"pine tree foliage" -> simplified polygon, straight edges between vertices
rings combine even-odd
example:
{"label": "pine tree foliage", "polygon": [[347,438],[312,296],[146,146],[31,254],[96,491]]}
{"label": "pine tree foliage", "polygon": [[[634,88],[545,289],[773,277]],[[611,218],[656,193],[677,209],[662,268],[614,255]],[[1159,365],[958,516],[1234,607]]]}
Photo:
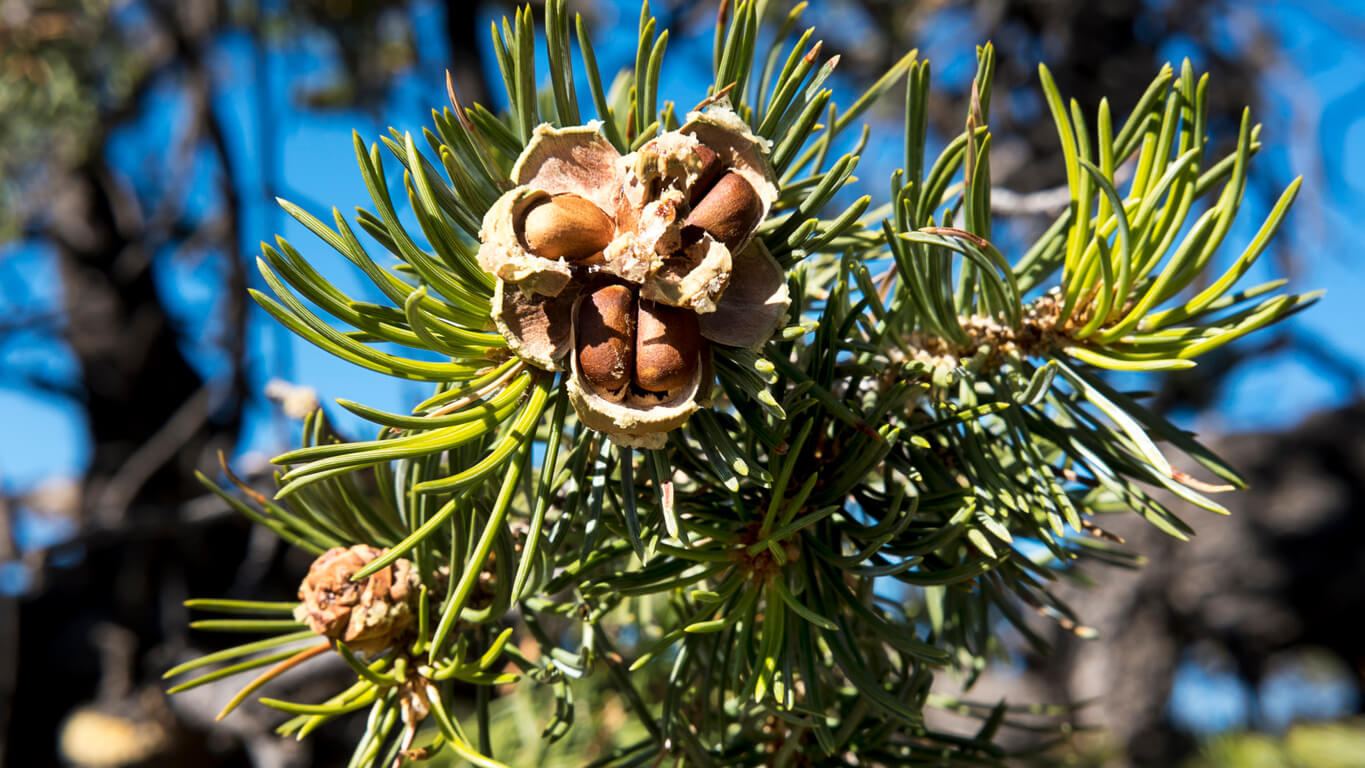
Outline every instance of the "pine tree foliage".
{"label": "pine tree foliage", "polygon": [[[567,737],[582,684],[610,690],[628,707],[632,726],[594,765],[999,764],[1001,728],[1044,728],[1049,709],[962,700],[929,691],[935,676],[961,672],[969,685],[999,650],[1002,619],[1042,648],[1028,614],[1040,614],[1083,636],[1088,630],[1048,589],[1080,561],[1134,565],[1095,520],[1135,512],[1176,538],[1189,536],[1185,507],[1225,512],[1210,496],[1243,483],[1218,457],[1108,381],[1105,371],[1159,371],[1193,366],[1200,355],[1307,307],[1316,296],[1281,294],[1282,282],[1239,285],[1282,221],[1299,185],[1292,183],[1225,273],[1210,273],[1241,205],[1259,128],[1244,114],[1234,151],[1218,158],[1206,130],[1207,77],[1166,66],[1121,122],[1104,102],[1092,116],[1059,94],[1044,66],[1039,77],[1064,153],[1071,203],[1041,237],[1017,254],[1002,253],[990,203],[992,46],[980,47],[970,115],[936,158],[925,154],[931,66],[911,52],[849,106],[835,105],[813,30],[796,33],[804,3],[784,14],[760,1],[724,2],[716,34],[712,100],[726,99],[755,135],[767,140],[781,194],[756,234],[786,273],[791,302],[787,323],[757,350],[714,346],[715,397],[658,449],[630,449],[582,425],[567,400],[564,375],[521,361],[490,320],[496,281],[477,262],[481,224],[538,126],[594,125],[623,154],[680,125],[685,109],[657,91],[668,36],[644,5],[634,70],[606,86],[583,21],[552,0],[543,19],[548,74],[535,71],[537,28],[528,7],[491,30],[509,106],[503,115],[452,99],[420,137],[396,132],[354,150],[374,208],[324,219],[283,200],[283,207],[375,284],[385,304],[349,298],[281,237],[258,262],[272,293],[253,296],[273,317],[310,342],[360,367],[433,384],[430,398],[399,414],[342,399],[338,405],[377,425],[375,440],[341,441],[320,410],[305,421],[303,446],[277,457],[277,495],[218,493],[239,511],[311,554],[365,544],[382,552],[352,576],[360,581],[406,560],[415,574],[412,621],[388,649],[365,655],[294,620],[297,604],[195,599],[199,628],[265,636],[169,670],[177,691],[253,671],[225,714],[281,672],[333,651],[355,670],[355,685],[322,702],[261,701],[292,716],[279,732],[300,738],[344,713],[369,712],[351,766],[390,765],[448,750],[476,766],[500,765],[493,724],[530,699],[553,702],[544,740]],[[905,158],[880,206],[863,196],[841,210],[830,203],[853,176],[868,129],[846,154],[837,151],[872,102],[905,92]],[[934,706],[981,720],[972,738],[934,731],[924,720]],[[1178,452],[1217,480],[1207,483],[1171,466]],[[402,187],[387,185],[386,164],[402,166]],[[585,77],[591,103],[579,103],[576,79]]]}

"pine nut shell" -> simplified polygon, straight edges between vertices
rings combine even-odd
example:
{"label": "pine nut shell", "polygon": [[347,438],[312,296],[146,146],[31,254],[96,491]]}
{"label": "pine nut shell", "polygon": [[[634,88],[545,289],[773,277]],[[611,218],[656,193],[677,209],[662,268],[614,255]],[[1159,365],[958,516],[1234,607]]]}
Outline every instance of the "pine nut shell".
{"label": "pine nut shell", "polygon": [[522,292],[553,296],[558,295],[571,280],[572,272],[568,263],[560,259],[546,258],[527,251],[517,230],[517,223],[523,221],[528,208],[546,203],[551,197],[547,192],[527,187],[519,187],[506,193],[498,199],[485,215],[480,233],[481,245],[477,254],[478,264],[487,272],[502,280],[518,284]]}
{"label": "pine nut shell", "polygon": [[684,223],[683,237],[685,242],[690,236],[696,236],[689,231],[702,230],[731,248],[747,242],[762,219],[764,212],[762,201],[742,173],[729,171],[722,175],[710,189],[696,201]]}
{"label": "pine nut shell", "polygon": [[560,129],[540,125],[512,169],[511,179],[517,186],[503,194],[485,214],[479,234],[481,244],[477,256],[478,263],[487,272],[503,280],[517,283],[523,292],[555,296],[572,280],[572,270],[566,261],[530,253],[517,228],[530,207],[542,204],[552,196],[568,193],[584,198],[609,217],[617,208],[626,162],[598,130],[600,123],[594,122],[587,125]]}
{"label": "pine nut shell", "polygon": [[634,382],[639,388],[653,392],[666,392],[685,386],[699,365],[699,354],[702,343],[695,313],[687,309],[674,307],[646,300],[639,302],[635,330]]}
{"label": "pine nut shell", "polygon": [[631,382],[636,362],[636,301],[633,290],[625,285],[611,284],[586,293],[579,304],[573,328],[575,361],[583,376],[604,396],[622,397]]}
{"label": "pine nut shell", "polygon": [[549,259],[563,259],[573,263],[603,251],[611,241],[616,231],[611,218],[591,201],[573,193],[561,193],[542,198],[525,208],[520,222],[513,222],[519,231],[522,246],[530,253]]}
{"label": "pine nut shell", "polygon": [[[757,199],[744,201],[744,219],[750,225],[726,233],[727,245],[703,231],[698,239],[689,240],[687,228],[682,228],[683,252],[672,252],[645,278],[641,297],[680,307],[687,307],[703,315],[714,312],[734,278],[734,254],[741,252],[753,239],[753,231],[767,215],[778,194],[777,179],[767,159],[768,143],[750,132],[744,121],[722,102],[689,114],[687,123],[677,133],[686,138],[674,143],[688,150],[686,161],[693,170],[688,184],[706,183],[707,156],[695,150],[701,145],[716,156],[713,164],[726,172],[720,176],[732,173],[743,179]],[[628,174],[626,191],[638,193],[632,174]],[[712,207],[724,201],[706,202],[704,198],[696,201],[697,208]]]}
{"label": "pine nut shell", "polygon": [[[699,353],[699,362],[690,381],[676,390],[660,395],[643,393],[629,387],[623,394],[599,390],[581,372],[576,355],[570,355],[570,374],[567,384],[568,395],[580,421],[586,426],[604,434],[620,445],[638,448],[658,449],[665,445],[667,432],[682,426],[697,409],[711,405],[710,394],[714,377],[709,348],[704,343]],[[582,298],[575,305],[581,308]]]}
{"label": "pine nut shell", "polygon": [[[723,102],[711,106],[702,111],[689,113],[688,122],[679,129],[680,133],[692,136],[716,154],[722,167],[740,175],[749,183],[759,200],[761,212],[756,219],[760,222],[766,218],[779,193],[777,177],[768,160],[769,142],[753,134],[743,120]],[[732,250],[739,252],[748,241],[747,237],[733,244]]]}

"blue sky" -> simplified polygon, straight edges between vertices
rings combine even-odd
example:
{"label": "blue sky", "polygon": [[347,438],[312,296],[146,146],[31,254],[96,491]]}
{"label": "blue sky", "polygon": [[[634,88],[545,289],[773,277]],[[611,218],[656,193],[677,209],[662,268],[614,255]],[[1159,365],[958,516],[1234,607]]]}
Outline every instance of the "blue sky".
{"label": "blue sky", "polygon": [[[1365,364],[1365,336],[1354,332],[1362,286],[1354,245],[1365,233],[1359,212],[1365,189],[1365,49],[1352,41],[1365,38],[1365,5],[1264,3],[1250,4],[1224,21],[1220,32],[1233,44],[1255,23],[1273,29],[1283,46],[1283,57],[1267,78],[1266,148],[1256,162],[1260,170],[1284,179],[1303,172],[1306,186],[1292,215],[1300,273],[1292,275],[1295,290],[1329,288],[1323,302],[1290,321],[1331,345],[1337,358],[1356,366]],[[307,114],[286,109],[270,116],[280,139],[277,175],[282,194],[319,215],[334,205],[346,212],[369,202],[353,160],[351,129],[373,142],[383,126],[370,115],[351,112]],[[1268,428],[1291,424],[1314,410],[1339,405],[1351,396],[1338,382],[1321,375],[1318,363],[1282,353],[1239,370],[1221,406],[1192,424],[1202,431]],[[11,492],[52,475],[78,474],[87,456],[78,412],[63,402],[22,390],[0,388],[0,423],[6,426],[0,445],[0,479]],[[324,403],[343,396],[390,410],[404,410],[421,397],[421,385],[398,382],[336,360],[286,333],[256,311],[249,333],[256,386],[275,375],[318,388]],[[249,159],[239,180],[248,190],[263,191],[255,161],[257,128],[247,41],[227,38],[212,52],[222,96],[217,107],[228,123],[234,150]],[[281,212],[265,204],[258,194],[244,210],[248,246],[279,231],[345,291],[361,297],[372,295],[354,269]],[[662,77],[662,92],[683,106],[702,97],[705,84],[695,73],[709,69],[709,32],[698,39],[672,38]],[[418,131],[428,120],[427,108],[445,104],[439,69],[416,71],[403,78],[383,116],[400,131]],[[974,39],[966,16],[943,18],[922,50],[935,62],[936,83],[969,77]],[[168,89],[142,124],[111,149],[114,163],[133,163],[165,146],[184,115]],[[163,287],[178,315],[196,328],[210,303],[217,278],[211,264],[193,264],[164,271]],[[597,54],[605,78],[632,62],[636,4],[604,3],[596,36]],[[34,248],[7,248],[0,268],[16,272],[30,288],[24,305],[55,307],[59,283],[49,254]],[[268,57],[280,105],[290,76],[326,76],[326,51],[306,40],[296,49]],[[292,430],[259,405],[250,414],[240,450],[268,454],[285,448]],[[19,341],[0,350],[0,365],[36,364],[57,375],[71,375],[72,363],[63,349]],[[888,141],[866,152],[859,173],[875,196],[900,153],[897,125],[874,125]],[[856,45],[868,22],[816,2],[808,20],[843,45]],[[1259,221],[1245,214],[1224,257],[1233,258]],[[212,205],[207,164],[193,190],[194,205]],[[370,428],[338,412],[340,423],[362,437]],[[435,35],[435,17],[416,26],[421,36]],[[844,104],[854,84],[835,76]],[[1176,41],[1168,46],[1172,58],[1186,53]],[[214,373],[210,359],[195,359],[209,373]],[[418,40],[428,50],[441,42]],[[483,50],[492,72],[491,50]]]}

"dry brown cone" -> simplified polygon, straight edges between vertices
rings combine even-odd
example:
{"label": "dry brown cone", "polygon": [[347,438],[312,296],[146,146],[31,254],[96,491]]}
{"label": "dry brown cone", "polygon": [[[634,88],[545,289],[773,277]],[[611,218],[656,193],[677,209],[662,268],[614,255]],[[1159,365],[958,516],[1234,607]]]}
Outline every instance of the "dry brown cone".
{"label": "dry brown cone", "polygon": [[302,603],[295,611],[295,617],[320,635],[344,642],[351,651],[374,654],[393,644],[411,624],[419,578],[410,560],[400,559],[359,581],[351,580],[354,575],[387,551],[361,544],[346,548],[331,548],[315,560],[300,587],[298,595]]}
{"label": "dry brown cone", "polygon": [[515,185],[489,209],[480,232],[479,264],[497,279],[492,316],[513,352],[532,365],[549,370],[569,370],[568,395],[582,423],[627,446],[656,448],[699,407],[708,405],[713,382],[711,344],[752,348],[765,343],[785,319],[789,303],[785,273],[753,235],[777,197],[777,180],[767,160],[768,143],[752,134],[728,106],[719,104],[691,114],[681,129],[663,134],[622,157],[594,125],[556,129],[542,124],[510,174]]}

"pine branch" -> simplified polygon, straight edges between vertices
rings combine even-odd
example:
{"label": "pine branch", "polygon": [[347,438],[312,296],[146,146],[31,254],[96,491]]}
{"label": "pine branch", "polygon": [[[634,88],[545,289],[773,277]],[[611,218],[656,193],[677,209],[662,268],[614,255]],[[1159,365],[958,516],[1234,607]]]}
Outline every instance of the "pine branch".
{"label": "pine branch", "polygon": [[[282,238],[258,262],[273,296],[252,294],[267,311],[300,336],[355,365],[433,384],[432,396],[403,414],[342,400],[340,406],[378,425],[375,440],[341,440],[319,410],[305,420],[303,445],[278,457],[277,494],[219,495],[285,540],[318,556],[296,606],[198,601],[193,607],[235,615],[196,626],[270,635],[171,672],[243,658],[182,686],[270,664],[302,663],[291,643],[320,633],[354,671],[357,685],[320,704],[265,702],[295,715],[280,731],[300,737],[346,711],[370,710],[352,765],[392,764],[448,746],[464,760],[492,766],[527,701],[553,702],[543,738],[578,745],[570,727],[575,690],[628,702],[631,725],[595,765],[751,760],[890,765],[926,760],[1002,765],[1010,756],[995,743],[1002,728],[1049,731],[1064,716],[929,694],[934,675],[952,670],[970,684],[1003,649],[1000,618],[1041,651],[1040,617],[1084,639],[1095,634],[1047,586],[1085,560],[1130,567],[1135,559],[1095,518],[1135,512],[1177,539],[1192,532],[1166,496],[1221,514],[1212,495],[1242,484],[1235,472],[1186,434],[1105,381],[1104,370],[1170,370],[1310,305],[1316,296],[1277,294],[1282,283],[1236,288],[1280,224],[1298,186],[1291,185],[1243,253],[1220,278],[1202,283],[1237,213],[1259,131],[1244,119],[1236,149],[1223,159],[1205,158],[1207,80],[1165,67],[1118,130],[1104,102],[1093,126],[1040,69],[1043,93],[1059,131],[1068,181],[1057,221],[1019,255],[996,240],[997,216],[1033,211],[991,185],[993,47],[982,46],[964,130],[932,161],[925,155],[930,66],[910,52],[845,109],[825,85],[835,66],[809,31],[793,38],[803,5],[784,16],[769,39],[764,2],[722,2],[709,98],[685,116],[657,90],[668,34],[644,3],[634,68],[608,86],[601,80],[582,18],[574,26],[597,121],[581,127],[566,8],[552,0],[545,13],[548,73],[535,72],[535,19],[528,7],[491,30],[510,110],[502,116],[452,97],[423,139],[397,133],[354,149],[375,207],[354,219],[389,254],[376,261],[338,212],[329,224],[289,202],[282,207],[367,276],[386,303],[354,301]],[[864,197],[831,216],[828,207],[854,174],[868,131],[851,152],[833,158],[834,139],[905,78],[905,168],[893,174],[885,204]],[[398,160],[417,229],[401,221],[382,163],[385,149]],[[927,706],[981,720],[973,737],[926,729]],[[1200,480],[1171,466],[1168,451],[1181,451],[1223,482]],[[416,748],[417,725],[429,717],[440,737]],[[475,686],[472,700],[458,698],[453,681]],[[473,712],[474,738],[454,712]]]}

